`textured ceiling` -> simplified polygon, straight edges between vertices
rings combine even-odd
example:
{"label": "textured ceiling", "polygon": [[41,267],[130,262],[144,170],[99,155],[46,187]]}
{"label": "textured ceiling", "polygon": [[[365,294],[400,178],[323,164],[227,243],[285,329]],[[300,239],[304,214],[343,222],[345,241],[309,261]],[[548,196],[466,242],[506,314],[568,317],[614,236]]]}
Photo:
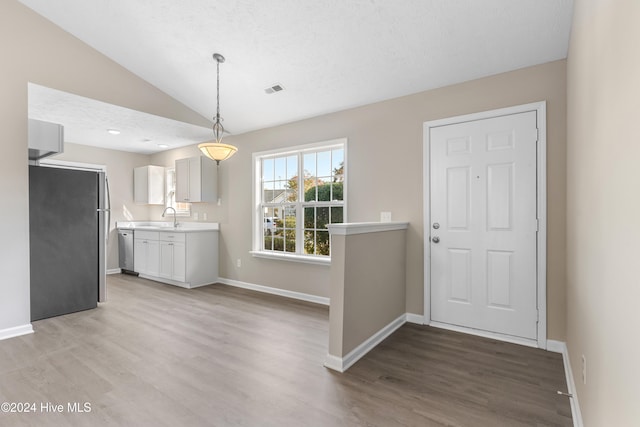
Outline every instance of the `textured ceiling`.
{"label": "textured ceiling", "polygon": [[[215,114],[215,62],[210,55],[217,51],[228,59],[221,67],[221,111],[226,129],[235,134],[301,119],[564,58],[567,54],[573,0],[241,0],[231,1],[199,0],[19,0],[26,5],[171,96],[208,118]],[[286,90],[268,95],[263,90],[278,83]]]}
{"label": "textured ceiling", "polygon": [[[29,114],[30,118],[64,125],[64,140],[68,142],[139,153],[148,154],[189,145],[212,139],[212,129],[205,128],[109,104],[30,83],[28,87]],[[118,130],[121,134],[113,135],[106,131],[110,129]]]}

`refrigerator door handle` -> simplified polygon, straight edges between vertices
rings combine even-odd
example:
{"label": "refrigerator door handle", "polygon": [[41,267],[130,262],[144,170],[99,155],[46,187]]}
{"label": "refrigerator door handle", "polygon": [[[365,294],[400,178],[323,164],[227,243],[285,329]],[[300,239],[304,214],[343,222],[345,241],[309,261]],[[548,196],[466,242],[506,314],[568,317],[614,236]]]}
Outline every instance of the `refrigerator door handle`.
{"label": "refrigerator door handle", "polygon": [[106,199],[106,208],[105,210],[107,214],[106,229],[106,243],[108,246],[109,240],[111,216],[111,209],[110,190],[108,178],[105,172],[105,177]]}
{"label": "refrigerator door handle", "polygon": [[105,171],[99,174],[99,192],[100,196],[98,204],[98,222],[100,230],[99,245],[99,279],[98,302],[102,302],[106,301],[106,269],[107,247],[109,239],[110,223],[110,200],[108,183]]}

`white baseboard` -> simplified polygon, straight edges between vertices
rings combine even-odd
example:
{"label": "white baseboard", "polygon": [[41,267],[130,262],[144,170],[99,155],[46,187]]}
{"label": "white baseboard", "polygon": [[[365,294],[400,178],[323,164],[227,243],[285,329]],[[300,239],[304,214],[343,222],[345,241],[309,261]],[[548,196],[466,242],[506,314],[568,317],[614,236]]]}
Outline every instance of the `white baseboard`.
{"label": "white baseboard", "polygon": [[115,269],[108,269],[106,272],[107,275],[118,274],[122,273],[121,272],[121,269],[119,268]]}
{"label": "white baseboard", "polygon": [[583,427],[583,423],[577,394],[574,379],[567,347],[565,342],[551,340],[547,340],[547,350],[550,351],[562,354],[565,371],[567,386],[567,392],[572,396],[569,398],[570,402],[574,427]]}
{"label": "white baseboard", "polygon": [[19,336],[29,334],[34,332],[31,324],[24,325],[0,330],[0,340],[2,340]]}
{"label": "white baseboard", "polygon": [[329,298],[303,293],[276,288],[260,285],[225,278],[219,277],[217,282],[227,285],[256,291],[276,295],[282,296],[295,299],[319,304],[328,306],[330,302]]}
{"label": "white baseboard", "polygon": [[325,367],[342,373],[345,370],[343,366],[343,359],[339,357],[331,355],[332,354],[327,354],[324,364]]}
{"label": "white baseboard", "polygon": [[343,358],[329,354],[325,360],[324,366],[342,373],[344,372],[391,334],[403,325],[406,321],[407,314],[403,314],[377,332],[349,353]]}
{"label": "white baseboard", "polygon": [[536,340],[533,340],[501,334],[489,332],[477,329],[447,324],[445,323],[431,321],[428,325],[433,327],[474,335],[497,340],[535,348],[538,348],[538,344]]}
{"label": "white baseboard", "polygon": [[406,313],[406,322],[409,323],[421,325],[424,325],[424,315],[420,315],[411,313]]}
{"label": "white baseboard", "polygon": [[565,343],[561,341],[551,340],[547,340],[547,351],[558,353],[562,354],[567,351],[566,345]]}

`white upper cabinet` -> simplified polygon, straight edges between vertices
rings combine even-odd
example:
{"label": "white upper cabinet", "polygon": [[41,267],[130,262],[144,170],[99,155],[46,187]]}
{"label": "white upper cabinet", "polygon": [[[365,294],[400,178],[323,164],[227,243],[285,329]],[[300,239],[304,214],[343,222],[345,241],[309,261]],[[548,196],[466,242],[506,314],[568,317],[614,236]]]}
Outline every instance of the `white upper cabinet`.
{"label": "white upper cabinet", "polygon": [[203,156],[194,157],[176,160],[175,164],[176,182],[176,202],[205,202],[212,203],[217,201],[217,169],[214,161]]}
{"label": "white upper cabinet", "polygon": [[164,205],[165,201],[164,193],[165,191],[165,168],[161,166],[148,165],[150,166],[139,167],[134,169],[134,200],[136,204],[153,204]]}

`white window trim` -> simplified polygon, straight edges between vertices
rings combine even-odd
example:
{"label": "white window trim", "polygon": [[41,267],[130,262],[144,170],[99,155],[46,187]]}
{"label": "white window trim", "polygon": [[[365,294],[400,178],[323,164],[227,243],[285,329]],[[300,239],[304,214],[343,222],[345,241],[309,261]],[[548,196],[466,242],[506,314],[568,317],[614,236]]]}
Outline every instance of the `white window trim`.
{"label": "white window trim", "polygon": [[[189,207],[188,209],[180,210],[176,209],[177,208],[171,205],[171,198],[173,198],[174,205],[178,203],[175,199],[175,180],[176,178],[175,167],[166,167],[165,170],[165,190],[164,188],[165,196],[165,208],[173,208],[176,212],[176,217],[181,217],[186,218],[191,217],[192,213],[192,207],[191,203],[186,203]],[[173,194],[174,195],[170,196],[168,175],[173,173],[174,186],[173,187]]]}
{"label": "white window trim", "polygon": [[[347,138],[340,138],[331,140],[301,145],[287,147],[252,153],[252,197],[253,201],[252,218],[252,249],[249,253],[255,257],[269,259],[297,262],[320,265],[330,265],[331,261],[331,256],[299,254],[297,253],[283,253],[261,250],[261,243],[262,239],[261,230],[263,216],[261,210],[261,179],[262,173],[260,163],[260,159],[269,156],[285,156],[288,154],[294,154],[303,153],[307,151],[316,151],[322,148],[329,148],[333,146],[342,146],[344,155],[344,180],[345,184],[348,182]],[[343,221],[347,223],[347,184],[343,188]]]}
{"label": "white window trim", "polygon": [[277,260],[284,261],[290,261],[310,264],[330,266],[331,260],[330,256],[307,255],[303,255],[291,253],[268,251],[263,251],[260,250],[256,251],[250,251],[250,253],[253,257],[260,258]]}

